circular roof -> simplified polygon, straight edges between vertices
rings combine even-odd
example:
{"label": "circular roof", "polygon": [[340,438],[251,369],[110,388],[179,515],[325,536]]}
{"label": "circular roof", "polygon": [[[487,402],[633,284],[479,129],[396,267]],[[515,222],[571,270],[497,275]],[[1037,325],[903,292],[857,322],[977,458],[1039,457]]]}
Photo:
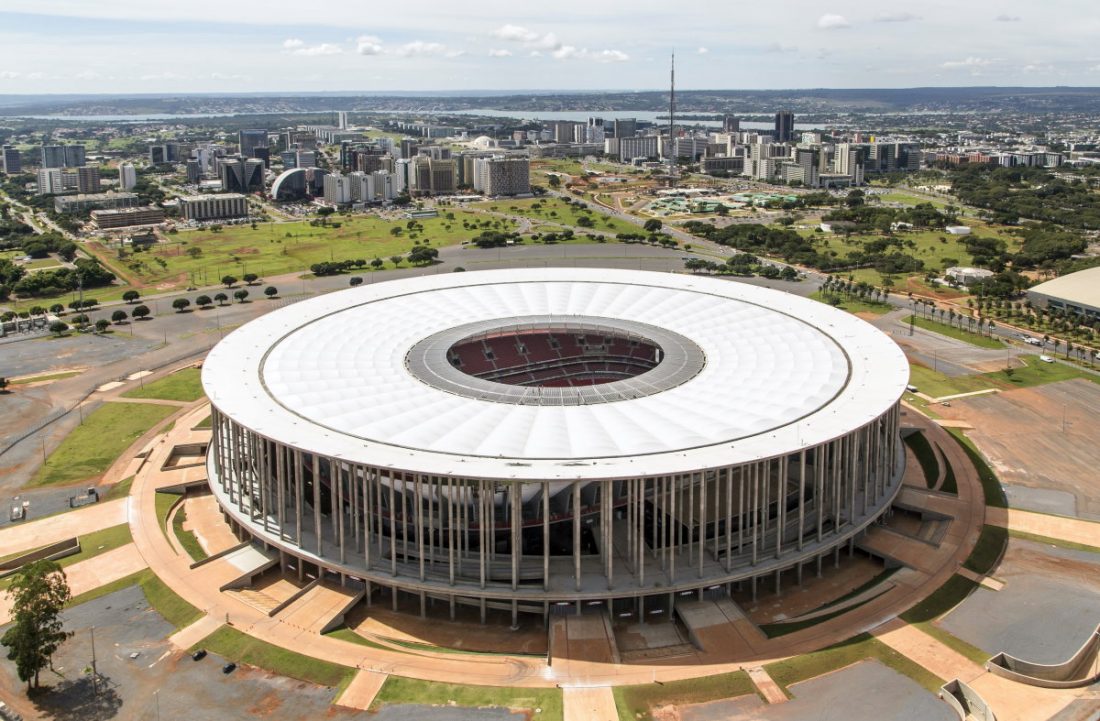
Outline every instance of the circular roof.
{"label": "circular roof", "polygon": [[[307,450],[355,462],[429,473],[496,478],[548,479],[683,472],[769,457],[835,438],[878,417],[898,400],[908,379],[908,366],[899,348],[874,327],[841,311],[801,297],[746,284],[701,277],[622,270],[565,268],[439,274],[364,286],[311,299],[268,314],[233,332],[210,353],[202,375],[207,394],[220,411],[267,437]],[[530,403],[508,394],[477,397],[438,380],[430,369],[444,370],[437,359],[429,364],[433,337],[447,343],[480,330],[536,321],[629,329],[663,346],[680,337],[691,369],[648,391],[604,402]],[[663,361],[650,371],[622,383],[660,380]]]}

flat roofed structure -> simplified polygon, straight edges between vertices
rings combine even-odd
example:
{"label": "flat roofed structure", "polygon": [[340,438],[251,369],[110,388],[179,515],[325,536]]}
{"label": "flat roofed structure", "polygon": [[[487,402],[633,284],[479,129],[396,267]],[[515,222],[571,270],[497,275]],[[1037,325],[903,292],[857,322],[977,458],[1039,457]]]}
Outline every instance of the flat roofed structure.
{"label": "flat roofed structure", "polygon": [[1100,266],[1061,276],[1032,287],[1027,291],[1028,297],[1032,304],[1044,308],[1053,308],[1092,317],[1100,317]]}
{"label": "flat roofed structure", "polygon": [[541,269],[435,275],[361,287],[298,303],[250,322],[217,345],[205,362],[202,381],[213,406],[214,435],[207,463],[212,489],[239,531],[304,562],[362,584],[438,600],[544,613],[561,604],[672,605],[677,592],[712,590],[814,562],[856,536],[886,510],[899,488],[905,454],[898,443],[899,401],[908,379],[908,366],[899,348],[875,327],[829,306],[777,291],[701,277],[616,270]]}

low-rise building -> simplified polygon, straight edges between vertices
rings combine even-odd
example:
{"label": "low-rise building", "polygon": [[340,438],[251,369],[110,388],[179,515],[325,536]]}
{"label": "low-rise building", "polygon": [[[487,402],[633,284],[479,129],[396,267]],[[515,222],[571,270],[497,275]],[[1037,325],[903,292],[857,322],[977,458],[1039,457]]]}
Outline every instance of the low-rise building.
{"label": "low-rise building", "polygon": [[1030,288],[1027,292],[1028,299],[1034,307],[1058,310],[1091,318],[1100,318],[1100,267],[1093,267],[1053,279]]}
{"label": "low-rise building", "polygon": [[91,211],[91,218],[100,229],[104,230],[129,227],[151,225],[157,225],[164,222],[165,214],[163,209],[155,206],[138,207],[96,210]]}
{"label": "low-rise building", "polygon": [[950,279],[961,285],[970,286],[981,282],[995,275],[992,270],[969,267],[950,267],[945,272],[945,276]]}
{"label": "low-rise building", "polygon": [[186,220],[199,222],[203,221],[242,218],[248,216],[248,204],[247,199],[244,195],[237,193],[201,195],[184,197],[179,199],[179,205],[181,217]]}
{"label": "low-rise building", "polygon": [[68,214],[79,214],[88,212],[92,210],[133,207],[138,205],[138,196],[133,193],[124,192],[120,193],[102,193],[69,195],[55,198],[54,205],[56,212]]}

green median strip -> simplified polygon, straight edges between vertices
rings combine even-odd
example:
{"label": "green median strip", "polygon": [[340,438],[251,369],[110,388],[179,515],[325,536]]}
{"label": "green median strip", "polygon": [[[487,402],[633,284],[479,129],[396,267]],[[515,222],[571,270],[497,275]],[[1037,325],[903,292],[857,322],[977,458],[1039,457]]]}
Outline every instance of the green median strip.
{"label": "green median strip", "polygon": [[[474,708],[490,708],[523,709],[533,713],[529,718],[550,721],[560,721],[563,717],[562,691],[558,688],[521,688],[482,686],[424,681],[391,675],[387,678],[371,706],[370,711],[376,711],[385,705],[412,704]],[[541,709],[537,715],[533,714],[534,709]]]}
{"label": "green median strip", "polygon": [[337,688],[345,687],[358,671],[354,668],[310,657],[254,638],[232,627],[223,626],[194,645],[192,650],[202,648],[238,663],[245,663],[284,676],[319,685]]}

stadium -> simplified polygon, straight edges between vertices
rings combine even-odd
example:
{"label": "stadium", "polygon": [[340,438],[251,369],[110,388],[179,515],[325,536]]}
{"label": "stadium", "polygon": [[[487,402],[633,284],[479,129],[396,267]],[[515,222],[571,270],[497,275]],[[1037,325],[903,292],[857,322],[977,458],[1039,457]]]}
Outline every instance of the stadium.
{"label": "stadium", "polygon": [[359,287],[307,300],[264,315],[231,333],[212,350],[203,367],[203,385],[212,405],[213,434],[206,461],[210,486],[236,534],[278,555],[282,569],[364,588],[368,602],[419,603],[419,609],[465,606],[521,614],[581,613],[588,605],[607,608],[618,617],[670,614],[679,597],[705,597],[763,583],[778,590],[782,572],[814,573],[887,512],[901,485],[905,460],[899,437],[900,400],[909,376],[903,352],[877,328],[824,304],[770,289],[705,277],[623,270],[551,268],[438,274]]}

